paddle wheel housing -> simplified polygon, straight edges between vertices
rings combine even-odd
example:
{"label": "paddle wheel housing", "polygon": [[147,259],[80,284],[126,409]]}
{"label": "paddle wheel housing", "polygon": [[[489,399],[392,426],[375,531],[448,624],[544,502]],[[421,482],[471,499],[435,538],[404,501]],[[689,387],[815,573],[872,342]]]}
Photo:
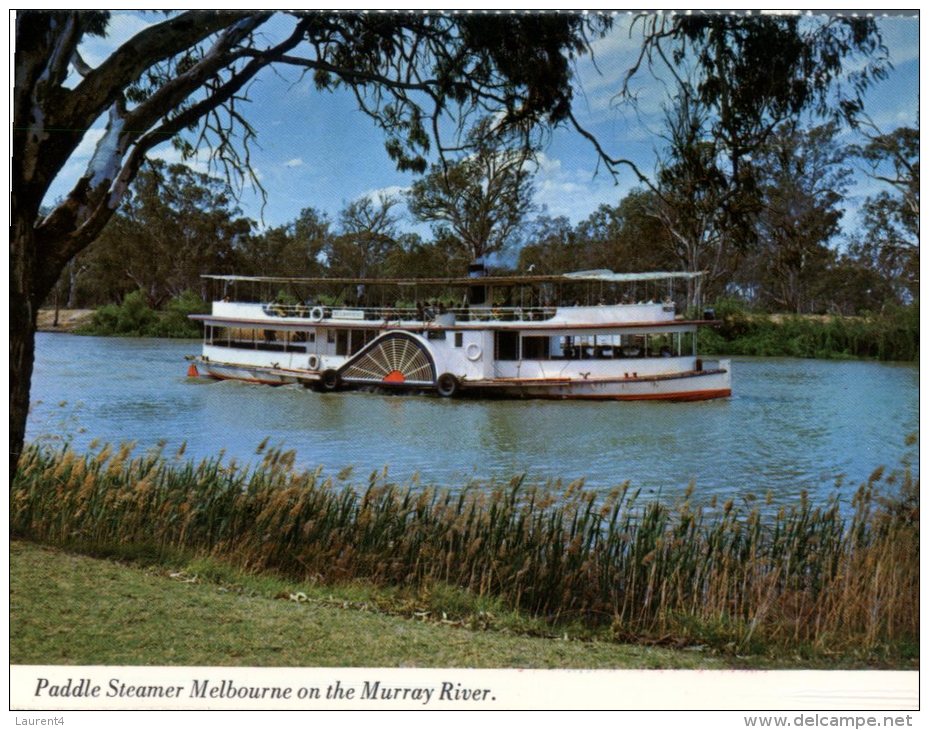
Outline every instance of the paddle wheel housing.
{"label": "paddle wheel housing", "polygon": [[435,360],[429,346],[421,337],[405,332],[390,332],[379,337],[357,353],[339,369],[339,377],[342,382],[349,383],[394,386],[433,387],[437,379]]}

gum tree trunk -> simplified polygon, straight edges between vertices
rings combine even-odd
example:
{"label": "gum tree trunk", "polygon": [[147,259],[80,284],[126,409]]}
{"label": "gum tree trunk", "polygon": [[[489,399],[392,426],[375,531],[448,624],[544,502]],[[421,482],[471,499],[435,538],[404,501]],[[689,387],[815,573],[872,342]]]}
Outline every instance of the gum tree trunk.
{"label": "gum tree trunk", "polygon": [[34,256],[33,233],[31,225],[19,215],[14,201],[10,248],[10,322],[9,345],[10,389],[10,479],[15,475],[24,440],[29,407],[29,397],[34,358],[37,308],[33,282]]}

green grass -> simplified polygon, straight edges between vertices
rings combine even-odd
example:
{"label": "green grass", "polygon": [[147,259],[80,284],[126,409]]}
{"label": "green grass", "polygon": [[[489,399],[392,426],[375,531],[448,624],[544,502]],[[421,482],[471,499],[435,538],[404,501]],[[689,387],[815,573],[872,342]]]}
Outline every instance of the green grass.
{"label": "green grass", "polygon": [[516,634],[513,626],[504,622],[495,630],[473,630],[427,611],[429,604],[388,594],[380,595],[363,586],[332,588],[296,584],[279,578],[242,574],[209,560],[193,562],[183,569],[154,566],[140,568],[13,540],[10,553],[10,662],[14,664],[137,665],[551,668],[724,668],[730,663],[699,651],[675,651],[664,648],[559,638],[541,638]]}

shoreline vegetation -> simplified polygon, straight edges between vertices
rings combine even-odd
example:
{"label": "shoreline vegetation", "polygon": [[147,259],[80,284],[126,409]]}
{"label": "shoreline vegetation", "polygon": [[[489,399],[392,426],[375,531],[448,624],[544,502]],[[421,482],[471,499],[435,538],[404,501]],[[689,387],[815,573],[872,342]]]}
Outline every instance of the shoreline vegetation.
{"label": "shoreline vegetation", "polygon": [[667,647],[616,643],[550,631],[538,621],[536,625],[486,600],[454,619],[442,611],[453,594],[428,592],[402,594],[359,584],[327,586],[241,571],[215,560],[195,559],[177,568],[137,558],[133,560],[98,558],[15,540],[10,545],[11,664],[43,664],[193,666],[436,667],[550,669],[728,669],[745,667],[739,660],[709,655],[698,646],[683,650]]}
{"label": "shoreline vegetation", "polygon": [[764,314],[749,312],[736,302],[724,300],[717,303],[715,313],[719,323],[714,327],[704,329],[700,334],[700,350],[708,355],[751,356],[773,357],[783,356],[824,359],[871,359],[885,361],[919,361],[919,301],[907,306],[887,305],[878,313],[866,316]]}
{"label": "shoreline vegetation", "polygon": [[351,482],[349,473],[324,479],[320,472],[296,472],[293,453],[259,447],[263,463],[247,469],[217,457],[196,463],[155,450],[140,456],[128,445],[94,447],[87,454],[30,446],[22,456],[10,497],[11,537],[96,556],[131,560],[218,577],[234,573],[330,587],[365,585],[387,608],[413,603],[429,614],[471,628],[508,631],[649,646],[698,647],[714,656],[746,662],[906,668],[918,667],[919,567],[919,485],[906,463],[893,473],[878,468],[859,488],[844,515],[837,500],[815,506],[807,499],[775,511],[753,503],[696,504],[689,494],[678,504],[644,503],[627,483],[601,495],[584,489],[583,483],[532,485],[519,478],[455,492],[412,484],[393,484],[377,471],[364,483]]}
{"label": "shoreline vegetation", "polygon": [[[798,315],[752,313],[736,302],[724,299],[715,305],[716,326],[703,329],[700,335],[700,349],[705,355],[774,357],[781,356],[824,359],[871,359],[885,361],[917,361],[919,356],[919,317],[918,302],[907,306],[887,306],[879,313],[868,316]],[[204,312],[209,308],[195,295],[188,292],[171,300],[162,311],[152,310],[139,291],[126,296],[121,304],[106,305],[95,310],[59,310],[57,328],[54,324],[55,310],[43,309],[39,311],[38,330],[48,332],[66,332],[85,335],[186,338],[196,339],[201,337],[199,326],[187,318],[189,314]]]}

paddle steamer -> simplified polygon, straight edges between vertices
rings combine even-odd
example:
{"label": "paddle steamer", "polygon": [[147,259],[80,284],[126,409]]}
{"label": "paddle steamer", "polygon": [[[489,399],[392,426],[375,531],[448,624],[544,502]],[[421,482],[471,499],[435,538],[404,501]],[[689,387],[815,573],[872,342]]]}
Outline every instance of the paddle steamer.
{"label": "paddle steamer", "polygon": [[[697,353],[697,330],[712,320],[679,317],[671,297],[675,283],[698,274],[657,272],[627,275],[601,270],[546,276],[473,276],[457,279],[308,279],[207,275],[220,290],[209,314],[191,316],[205,326],[202,353],[194,359],[191,374],[272,385],[299,384],[328,392],[365,388],[388,389],[401,392],[431,392],[443,397],[470,395],[533,398],[632,400],[698,400],[726,397],[731,394],[730,361],[704,359]],[[667,284],[667,296],[635,299],[634,293]],[[266,294],[248,302],[238,298],[239,290],[249,288]],[[464,292],[451,299],[446,295],[421,300],[422,292]],[[301,292],[300,298],[285,294],[268,296],[274,288],[281,292]]]}

